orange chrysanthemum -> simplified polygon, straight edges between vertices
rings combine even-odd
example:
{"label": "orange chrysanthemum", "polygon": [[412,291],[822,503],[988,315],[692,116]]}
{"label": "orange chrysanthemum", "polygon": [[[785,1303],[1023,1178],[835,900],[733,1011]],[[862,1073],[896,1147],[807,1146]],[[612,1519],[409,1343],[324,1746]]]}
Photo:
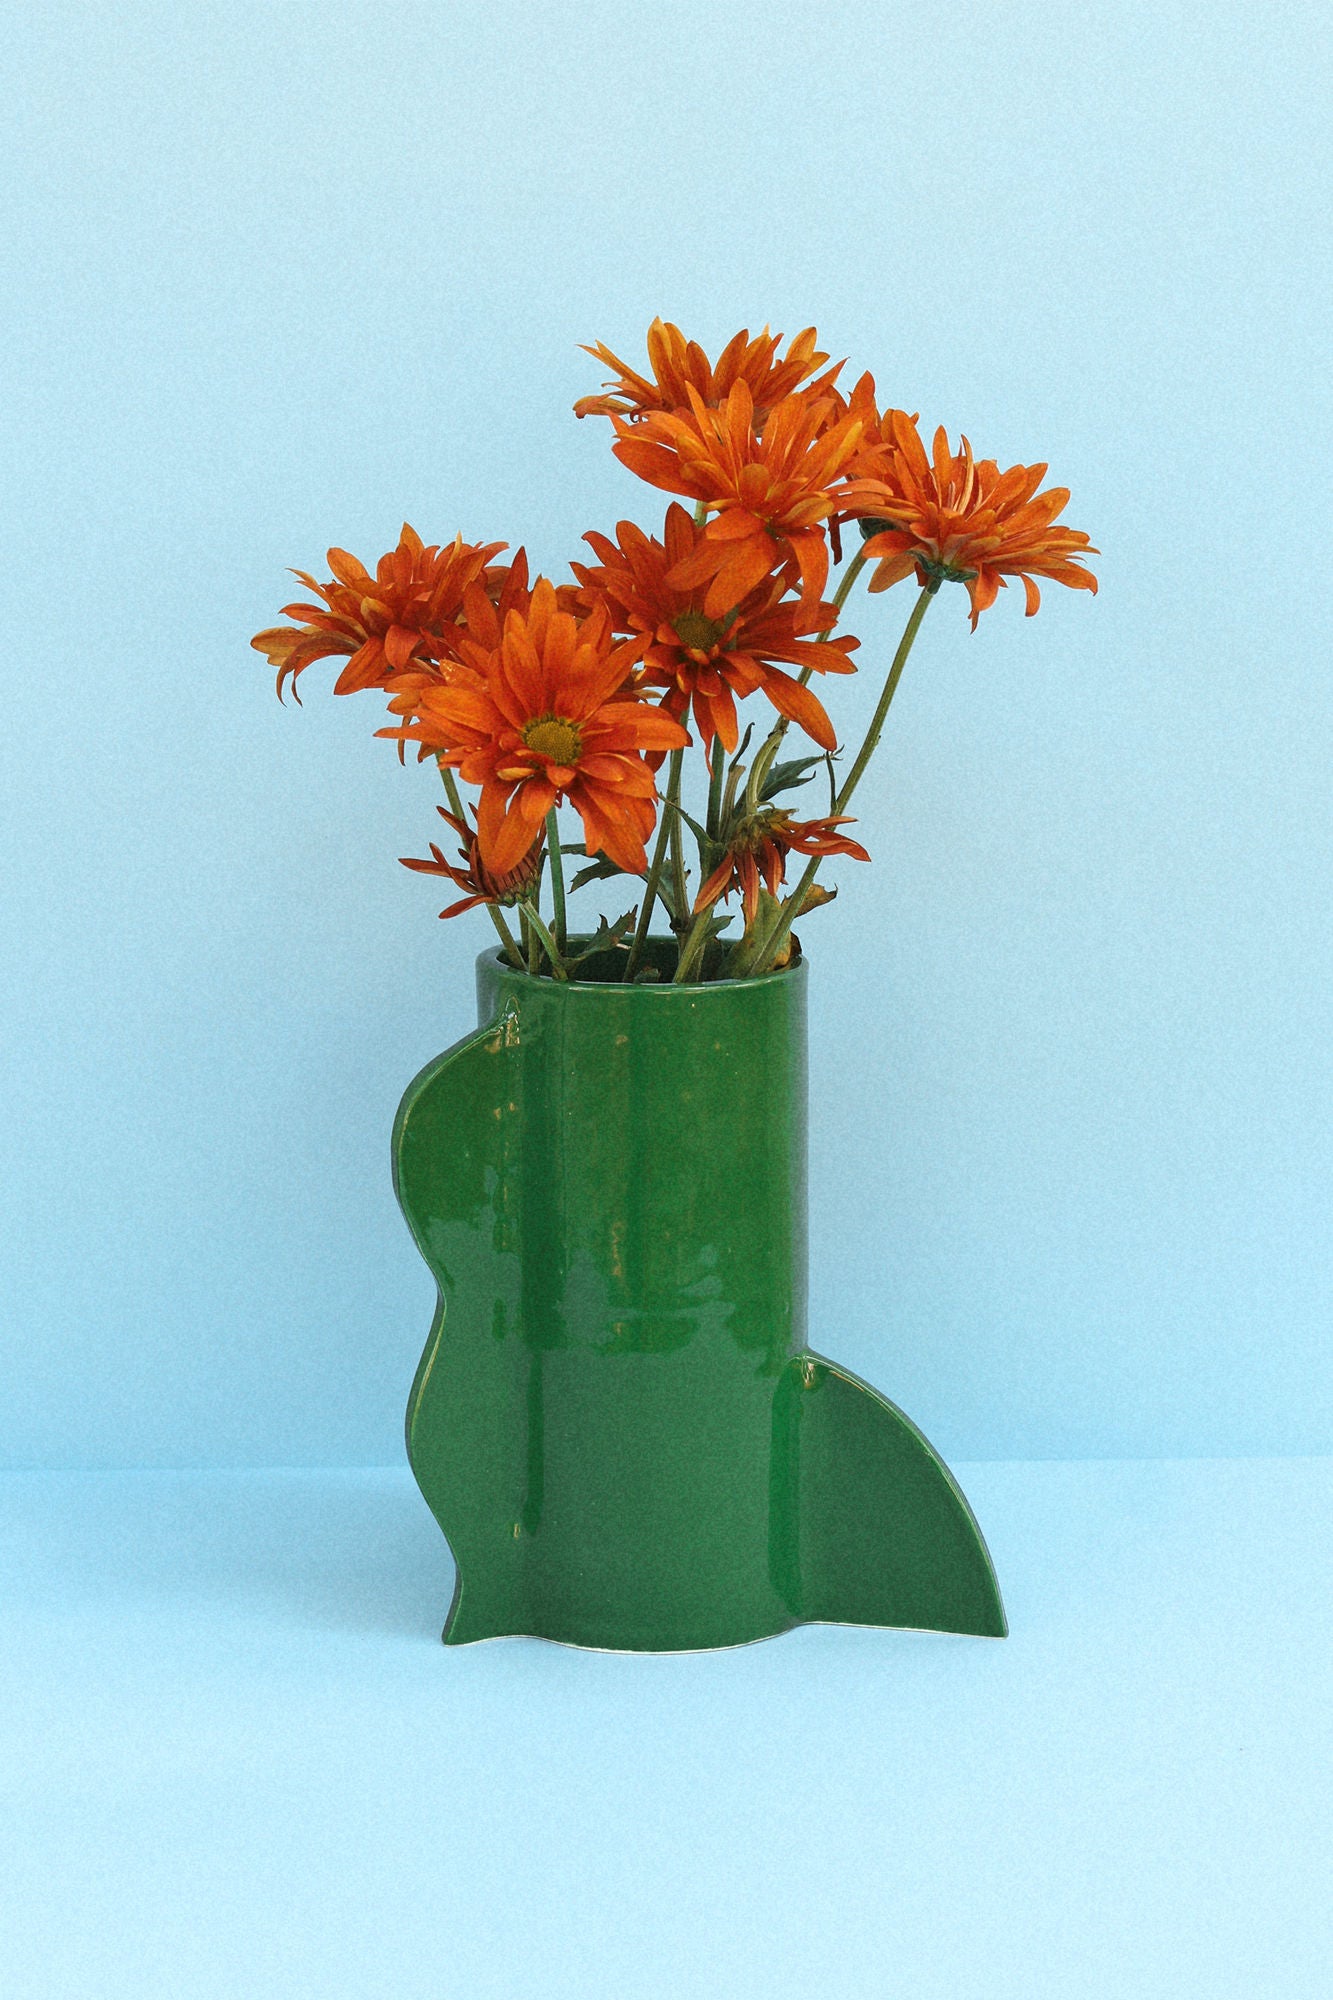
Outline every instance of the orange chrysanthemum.
{"label": "orange chrysanthemum", "polygon": [[1037,576],[1096,593],[1097,579],[1081,565],[1083,557],[1097,552],[1084,532],[1053,524],[1070,497],[1067,488],[1039,490],[1047,465],[1013,466],[1002,473],[994,460],[977,461],[965,436],[958,452],[951,452],[943,426],[935,432],[932,455],[928,458],[914,421],[902,412],[891,412],[885,421],[888,449],[879,453],[877,475],[864,479],[855,511],[872,518],[876,531],[866,540],[864,553],[878,564],[868,588],[881,592],[914,571],[923,584],[955,580],[967,583],[974,631],[981,611],[993,604],[1008,575],[1022,577],[1029,617],[1041,604]]}
{"label": "orange chrysanthemum", "polygon": [[840,362],[813,381],[807,381],[829,356],[816,350],[817,332],[811,327],[792,339],[785,357],[776,358],[783,336],[767,330],[751,341],[746,328],[733,337],[713,365],[699,344],[686,340],[678,327],[658,317],[648,331],[647,342],[651,379],[636,373],[601,342],[583,349],[616,373],[605,386],[610,393],[582,398],[574,406],[575,416],[603,415],[636,420],[652,413],[690,411],[690,392],[695,391],[705,405],[713,408],[725,401],[736,381],[744,381],[752,397],[755,427],[761,431],[770,409],[804,386],[808,395],[830,388],[844,364]]}
{"label": "orange chrysanthemum", "polygon": [[458,538],[449,547],[425,546],[410,525],[404,524],[398,546],[379,560],[374,577],[352,556],[337,547],[326,552],[334,580],[323,586],[301,570],[292,573],[323,601],[322,605],[299,603],[284,607],[284,616],[301,621],[294,627],[269,628],[250,642],[277,667],[278,695],[312,663],[327,656],[350,655],[334,687],[339,694],[387,685],[393,675],[413,667],[429,672],[441,656],[441,630],[455,618],[468,585],[478,578],[505,544],[471,545]]}
{"label": "orange chrysanthemum", "polygon": [[783,809],[770,807],[743,821],[731,832],[722,861],[700,888],[694,904],[695,914],[738,891],[742,898],[746,928],[752,926],[757,912],[761,883],[774,898],[785,881],[786,856],[794,850],[808,856],[841,854],[869,862],[869,853],[858,843],[837,832],[838,828],[853,821],[846,815],[799,822]]}
{"label": "orange chrysanthemum", "polygon": [[860,438],[860,420],[849,415],[829,421],[835,407],[829,398],[789,397],[773,410],[761,436],[755,432],[753,398],[746,382],[735,383],[721,408],[711,411],[691,386],[691,415],[659,413],[632,425],[616,418],[614,452],[631,471],[657,487],[702,501],[712,516],[697,547],[672,572],[671,582],[681,586],[708,585],[703,607],[708,618],[722,618],[782,560],[793,558],[800,575],[802,596],[811,604],[821,599],[827,578],[828,551],[822,523],[841,506],[846,512],[857,496],[843,480]]}
{"label": "orange chrysanthemum", "polygon": [[627,520],[617,524],[618,543],[594,531],[584,537],[600,560],[598,566],[571,565],[588,591],[608,599],[617,629],[648,638],[643,663],[645,685],[664,689],[663,707],[679,718],[691,708],[706,750],[719,735],[727,752],[735,751],[739,737],[735,702],[761,690],[781,714],[798,723],[825,750],[836,748],[836,733],[820,701],[776,661],[802,669],[846,673],[855,671],[847,656],[860,642],[849,636],[827,643],[807,636],[830,629],[837,617],[831,605],[782,600],[791,576],[788,562],[748,592],[725,620],[707,615],[701,586],[681,587],[667,580],[699,544],[703,534],[683,507],[674,502],[668,511],[661,542]]}
{"label": "orange chrysanthemum", "polygon": [[641,874],[648,867],[644,842],[655,824],[654,779],[642,753],[683,747],[689,739],[678,722],[625,687],[643,641],[614,642],[609,611],[601,604],[581,619],[559,607],[554,585],[540,578],[525,616],[512,609],[484,672],[468,664],[457,666],[448,682],[422,690],[417,720],[383,734],[418,740],[471,784],[479,785],[478,836],[480,857],[491,875],[507,873],[526,855],[551,807],[567,799],[582,819],[589,853],[603,852],[621,868]]}
{"label": "orange chrysanthemum", "polygon": [[[389,676],[384,684],[391,712],[408,719],[417,713],[423,690],[448,678],[457,664],[469,664],[484,672],[500,640],[508,613],[512,610],[526,616],[532,599],[526,552],[521,546],[510,563],[491,565],[466,585],[454,616],[436,631],[437,657],[434,661],[416,661]],[[556,591],[561,608],[572,608],[575,592],[570,585]]]}
{"label": "orange chrysanthemum", "polygon": [[437,811],[459,838],[461,867],[447,861],[437,844],[429,842],[431,859],[400,857],[402,865],[414,871],[442,875],[466,892],[463,898],[439,912],[440,918],[449,918],[484,903],[513,904],[539,877],[542,857],[542,839],[539,832],[530,849],[510,871],[498,874],[487,868],[481,856],[476,829],[441,805]]}
{"label": "orange chrysanthemum", "polygon": [[[874,375],[867,370],[857,381],[847,396],[835,389],[832,393],[838,416],[858,419],[861,431],[852,467],[853,478],[863,471],[873,473],[880,461],[876,455],[892,445],[892,422],[903,414],[889,407],[881,413],[878,405]],[[916,416],[911,416],[906,421],[916,423]]]}

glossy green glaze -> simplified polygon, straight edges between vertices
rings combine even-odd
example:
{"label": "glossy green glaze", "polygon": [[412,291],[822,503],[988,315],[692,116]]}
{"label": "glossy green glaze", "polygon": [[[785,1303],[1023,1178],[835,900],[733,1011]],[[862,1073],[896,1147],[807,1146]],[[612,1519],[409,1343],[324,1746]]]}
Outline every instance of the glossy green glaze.
{"label": "glossy green glaze", "polygon": [[409,1402],[406,1439],[413,1471],[456,1556],[458,1581],[444,1636],[449,1644],[520,1632],[599,1648],[663,1650],[742,1644],[811,1619],[999,1634],[1007,1629],[992,1568],[976,1522],[946,1468],[901,1411],[806,1346],[806,968],[709,986],[562,984],[514,973],[491,951],[478,960],[479,1030],[430,1064],[406,1091],[394,1131],[395,1184],[407,1221],[440,1286],[440,1302]]}

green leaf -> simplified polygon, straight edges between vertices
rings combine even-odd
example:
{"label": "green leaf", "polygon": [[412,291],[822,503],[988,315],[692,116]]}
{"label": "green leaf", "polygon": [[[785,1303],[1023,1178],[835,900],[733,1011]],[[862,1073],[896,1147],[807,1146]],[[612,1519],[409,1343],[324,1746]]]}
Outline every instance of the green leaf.
{"label": "green leaf", "polygon": [[792,759],[775,763],[767,774],[759,791],[760,800],[771,800],[784,790],[794,789],[810,781],[813,770],[825,759],[816,757]]}
{"label": "green leaf", "polygon": [[709,838],[706,829],[677,803],[674,808],[679,814],[682,819],[701,843],[708,842]]}
{"label": "green leaf", "polygon": [[609,924],[604,916],[600,918],[597,933],[581,948],[567,957],[566,964],[578,964],[595,953],[610,949],[627,949],[632,937],[637,916],[637,906]]}
{"label": "green leaf", "polygon": [[621,867],[600,854],[591,864],[577,873],[569,884],[570,894],[592,881],[608,878],[626,873]]}
{"label": "green leaf", "polygon": [[758,937],[765,936],[778,920],[782,909],[782,903],[769,892],[766,886],[761,884],[759,888],[755,920],[751,930]]}

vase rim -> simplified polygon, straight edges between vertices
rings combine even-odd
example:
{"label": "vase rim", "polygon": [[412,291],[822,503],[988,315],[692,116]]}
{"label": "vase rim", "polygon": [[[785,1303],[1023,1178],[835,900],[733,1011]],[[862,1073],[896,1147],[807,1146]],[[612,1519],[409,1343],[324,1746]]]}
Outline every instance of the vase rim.
{"label": "vase rim", "polygon": [[[494,969],[505,980],[527,987],[539,988],[545,993],[567,995],[586,993],[655,996],[657,1002],[670,995],[696,997],[771,986],[794,978],[804,981],[807,963],[804,955],[794,963],[757,976],[678,984],[668,981],[633,982],[581,979],[559,982],[547,975],[533,975],[510,964],[496,945],[481,952],[476,962],[479,969],[484,966]],[[669,946],[676,940],[651,935],[648,942]],[[587,941],[576,936],[570,942]]]}

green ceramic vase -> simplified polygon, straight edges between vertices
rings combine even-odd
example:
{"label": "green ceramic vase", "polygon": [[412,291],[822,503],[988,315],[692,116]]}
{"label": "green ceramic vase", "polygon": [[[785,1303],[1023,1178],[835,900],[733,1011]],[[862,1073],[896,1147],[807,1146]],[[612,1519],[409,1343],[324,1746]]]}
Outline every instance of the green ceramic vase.
{"label": "green ceramic vase", "polygon": [[[478,960],[479,1030],[432,1062],[407,1089],[394,1129],[395,1187],[410,1228],[439,1285],[439,1307],[407,1407],[411,1468],[456,1557],[457,1583],[443,1638],[451,1645],[514,1633],[615,1650],[685,1650],[746,1643],[812,1620],[1002,1635],[1007,1628],[992,1565],[979,1529],[950,1472],[906,1416],[860,1380],[806,1347],[806,967],[712,985],[560,983],[512,972],[494,950]],[[664,967],[675,947],[652,947]]]}

